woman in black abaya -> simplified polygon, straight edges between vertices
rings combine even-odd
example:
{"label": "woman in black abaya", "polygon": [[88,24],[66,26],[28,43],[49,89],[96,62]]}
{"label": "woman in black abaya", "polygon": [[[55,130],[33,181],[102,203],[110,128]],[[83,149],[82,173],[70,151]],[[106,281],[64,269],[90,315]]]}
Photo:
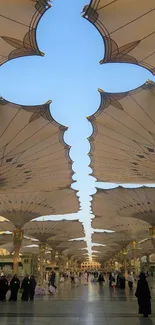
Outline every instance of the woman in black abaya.
{"label": "woman in black abaya", "polygon": [[147,280],[146,279],[145,275],[142,271],[140,274],[140,277],[138,281],[137,288],[135,295],[138,299],[139,310],[139,314],[143,314],[144,317],[149,317],[147,316],[151,314],[151,296]]}
{"label": "woman in black abaya", "polygon": [[11,295],[9,300],[12,301],[17,301],[17,299],[18,291],[20,287],[20,282],[17,276],[18,275],[14,275],[10,283],[10,285]]}

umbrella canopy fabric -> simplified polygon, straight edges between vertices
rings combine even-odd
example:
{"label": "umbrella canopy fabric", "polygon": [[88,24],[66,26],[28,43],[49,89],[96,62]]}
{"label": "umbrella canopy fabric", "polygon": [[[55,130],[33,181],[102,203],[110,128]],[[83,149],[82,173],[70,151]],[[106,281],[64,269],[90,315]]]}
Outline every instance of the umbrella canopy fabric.
{"label": "umbrella canopy fabric", "polygon": [[126,1],[122,0],[117,1],[107,0],[91,0],[89,5],[85,6],[83,16],[95,26],[101,35],[103,39],[105,47],[104,57],[99,63],[130,63],[138,65],[148,69],[155,75],[155,33],[154,29],[155,11],[155,5],[154,0],[143,1],[137,0],[130,0]]}
{"label": "umbrella canopy fabric", "polygon": [[37,44],[36,33],[37,27],[40,20],[44,14],[51,6],[50,1],[46,0],[1,0],[0,30],[0,46],[1,50],[0,57],[0,65],[12,59],[30,55],[44,55],[40,51]]}

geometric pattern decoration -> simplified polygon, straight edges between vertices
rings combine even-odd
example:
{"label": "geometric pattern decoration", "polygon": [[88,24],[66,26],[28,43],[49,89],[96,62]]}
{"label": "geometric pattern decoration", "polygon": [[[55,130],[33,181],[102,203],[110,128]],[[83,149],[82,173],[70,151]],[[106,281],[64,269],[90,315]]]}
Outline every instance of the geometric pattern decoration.
{"label": "geometric pattern decoration", "polygon": [[[48,239],[51,245],[52,240],[58,240],[61,242],[65,241],[69,241],[71,239],[77,238],[84,237],[83,227],[81,223],[77,220],[67,221],[69,220],[64,220],[60,221],[32,221],[26,224],[23,228],[24,234],[32,237],[37,239],[41,242],[45,242],[48,243]],[[72,246],[72,242],[70,242],[70,246]]]}
{"label": "geometric pattern decoration", "polygon": [[42,105],[34,106],[29,106],[17,105],[0,98],[0,192],[9,192],[46,191],[50,191],[63,188],[71,185],[73,172],[71,168],[72,162],[69,156],[69,151],[70,147],[63,141],[63,135],[67,128],[56,122],[52,117],[50,113],[50,103],[48,102]]}
{"label": "geometric pattern decoration", "polygon": [[103,226],[109,226],[111,230],[117,230],[122,229],[122,231],[126,231],[133,230],[133,232],[138,230],[142,233],[145,229],[149,229],[151,226],[155,226],[155,188],[148,187],[134,188],[130,188],[116,187],[118,188],[108,190],[98,189],[96,194],[94,196],[92,206],[92,210],[96,217],[93,221],[93,227],[97,229],[98,228],[106,228]]}
{"label": "geometric pattern decoration", "polygon": [[[26,223],[35,218],[42,216],[54,214],[66,214],[76,212],[78,211],[79,205],[78,199],[75,194],[76,192],[72,189],[68,187],[65,188],[51,191],[52,192],[41,192],[43,191],[35,192],[11,192],[2,194],[0,191],[0,207],[1,215],[7,219],[17,228],[22,228]],[[8,221],[0,222],[0,232],[1,230],[1,225],[6,230],[10,230],[10,224],[6,222]]]}
{"label": "geometric pattern decoration", "polygon": [[101,0],[91,0],[89,5],[85,6],[83,10],[83,16],[95,26],[103,38],[105,49],[104,57],[100,62],[101,64],[106,63],[130,63],[139,65],[149,70],[155,75],[155,32],[154,28],[155,14],[155,4],[153,0],[143,1],[138,0],[132,1],[127,1],[121,0],[117,1]]}
{"label": "geometric pattern decoration", "polygon": [[40,51],[37,44],[36,36],[36,32],[37,26],[39,22],[46,10],[47,10],[52,6],[49,4],[49,0],[13,0],[1,0],[1,5],[0,28],[0,46],[1,50],[0,57],[0,66],[7,61],[16,58],[31,55],[43,55]]}
{"label": "geometric pattern decoration", "polygon": [[91,148],[90,156],[92,161],[90,166],[93,170],[93,175],[100,181],[119,183],[135,183],[140,184],[155,183],[155,98],[155,83],[148,81],[142,86],[134,90],[122,93],[108,93],[100,90],[101,102],[99,109],[94,115],[88,118],[92,124],[94,130],[93,134],[90,138]]}

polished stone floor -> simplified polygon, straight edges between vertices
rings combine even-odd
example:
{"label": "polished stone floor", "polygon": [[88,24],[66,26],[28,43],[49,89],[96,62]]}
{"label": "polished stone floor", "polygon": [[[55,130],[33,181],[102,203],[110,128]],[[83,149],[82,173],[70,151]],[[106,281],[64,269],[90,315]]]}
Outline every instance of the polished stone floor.
{"label": "polished stone floor", "polygon": [[71,288],[70,283],[61,284],[57,295],[43,298],[36,298],[34,302],[21,302],[20,300],[16,303],[12,303],[8,302],[4,303],[0,303],[0,324],[5,325],[63,325],[155,325],[155,280],[149,280],[152,293],[152,309],[153,313],[149,319],[145,319],[138,315],[137,301],[134,295],[135,290],[130,294],[127,287],[126,292],[118,290],[114,294],[113,290],[109,290],[107,282],[102,287],[97,283],[92,283],[87,286],[81,285],[78,287]]}

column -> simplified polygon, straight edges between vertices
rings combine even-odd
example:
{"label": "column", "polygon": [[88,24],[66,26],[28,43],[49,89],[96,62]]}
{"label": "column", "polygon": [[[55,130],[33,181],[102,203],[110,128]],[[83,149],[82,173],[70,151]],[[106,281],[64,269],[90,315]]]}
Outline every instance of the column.
{"label": "column", "polygon": [[55,259],[56,253],[53,249],[51,252],[51,263],[55,262]]}
{"label": "column", "polygon": [[14,250],[13,261],[13,270],[14,274],[18,274],[18,268],[19,258],[19,254],[22,242],[23,236],[23,231],[20,229],[16,228],[13,232],[13,246]]}
{"label": "column", "polygon": [[152,243],[155,248],[155,226],[154,226],[150,228],[149,227],[149,232],[152,239]]}
{"label": "column", "polygon": [[132,254],[134,262],[134,267],[135,277],[138,273],[137,262],[137,242],[136,241],[132,241],[131,244]]}
{"label": "column", "polygon": [[46,244],[44,243],[40,243],[39,246],[39,250],[40,266],[40,271],[39,282],[41,287],[43,287],[44,281],[44,262],[45,254]]}
{"label": "column", "polygon": [[123,266],[124,272],[126,275],[127,269],[127,257],[128,251],[125,247],[121,252],[123,259]]}

